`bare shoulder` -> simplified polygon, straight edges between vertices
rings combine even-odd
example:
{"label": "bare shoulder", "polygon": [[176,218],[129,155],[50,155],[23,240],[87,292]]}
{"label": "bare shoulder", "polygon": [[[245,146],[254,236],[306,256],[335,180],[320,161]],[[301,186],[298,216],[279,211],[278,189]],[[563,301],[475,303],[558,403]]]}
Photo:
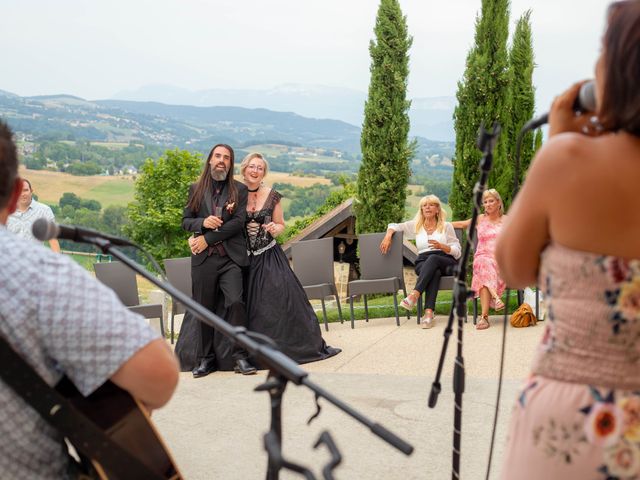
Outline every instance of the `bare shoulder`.
{"label": "bare shoulder", "polygon": [[562,133],[550,138],[537,153],[530,167],[526,177],[528,185],[537,189],[544,189],[546,196],[550,193],[550,187],[567,187],[570,179],[577,181],[586,174],[592,173],[597,166],[602,150],[602,143],[608,139],[588,137],[584,135],[575,133]]}
{"label": "bare shoulder", "polygon": [[550,166],[558,166],[564,162],[571,161],[583,156],[592,150],[593,143],[597,140],[577,133],[563,133],[554,136],[544,143],[531,167],[538,169],[547,168]]}
{"label": "bare shoulder", "polygon": [[640,167],[640,139],[631,135],[610,133],[595,137],[589,137],[574,133],[563,133],[553,137],[546,142],[535,157],[528,174],[534,177],[542,176],[546,181],[563,181],[568,178],[563,174],[569,174],[573,178],[589,178],[593,180],[593,176],[603,175],[607,178],[613,170],[623,171],[628,168],[628,173],[634,177]]}
{"label": "bare shoulder", "polygon": [[625,151],[636,157],[640,151],[640,140],[630,135],[609,133],[596,137],[590,137],[576,133],[562,133],[550,138],[542,147],[536,156],[536,160],[531,167],[543,168],[551,164],[555,166],[560,166],[568,162],[574,167],[576,161],[586,161],[599,159],[603,157],[607,158],[613,153],[619,151]]}

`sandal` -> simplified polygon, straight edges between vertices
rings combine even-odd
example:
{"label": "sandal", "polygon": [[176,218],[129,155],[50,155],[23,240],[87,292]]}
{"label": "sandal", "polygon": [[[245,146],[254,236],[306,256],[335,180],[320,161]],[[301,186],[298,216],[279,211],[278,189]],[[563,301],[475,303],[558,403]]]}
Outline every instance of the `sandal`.
{"label": "sandal", "polygon": [[505,304],[503,302],[500,298],[496,298],[495,301],[495,306],[494,310],[496,311],[500,311],[504,309],[505,308]]}
{"label": "sandal", "polygon": [[427,317],[426,315],[422,318],[421,323],[421,328],[424,329],[428,329],[432,328],[435,324],[435,317]]}
{"label": "sandal", "polygon": [[411,311],[415,306],[417,302],[417,299],[412,293],[405,298],[401,301],[400,306],[404,308],[409,311]]}
{"label": "sandal", "polygon": [[488,315],[482,315],[479,321],[477,322],[476,327],[477,330],[481,330],[486,329],[490,327],[490,324],[488,320]]}

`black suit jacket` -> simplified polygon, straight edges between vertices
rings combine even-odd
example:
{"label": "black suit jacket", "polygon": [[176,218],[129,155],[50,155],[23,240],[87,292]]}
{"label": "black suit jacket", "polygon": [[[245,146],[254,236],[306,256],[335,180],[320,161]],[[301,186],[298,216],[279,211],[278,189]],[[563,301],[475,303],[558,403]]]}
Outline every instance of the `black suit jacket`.
{"label": "black suit jacket", "polygon": [[[234,180],[238,192],[238,200],[231,210],[227,209],[228,197],[228,186],[225,186],[221,194],[221,201],[224,206],[222,217],[224,224],[217,230],[210,229],[203,226],[204,219],[213,214],[212,201],[213,192],[206,193],[200,207],[197,212],[190,209],[188,203],[183,212],[182,227],[186,230],[194,233],[203,235],[208,245],[212,245],[221,242],[228,256],[239,266],[245,266],[249,265],[245,236],[245,223],[248,194],[247,188],[243,183]],[[208,253],[206,250],[197,255],[192,255],[192,266],[198,266],[206,260]],[[192,184],[189,193],[189,201],[192,198],[196,184]]]}

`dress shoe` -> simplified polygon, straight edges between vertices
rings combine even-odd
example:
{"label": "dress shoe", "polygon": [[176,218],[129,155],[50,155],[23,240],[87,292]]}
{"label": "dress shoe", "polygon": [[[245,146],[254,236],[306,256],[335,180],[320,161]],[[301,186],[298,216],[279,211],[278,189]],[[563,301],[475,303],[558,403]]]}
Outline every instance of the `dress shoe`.
{"label": "dress shoe", "polygon": [[196,378],[203,377],[216,370],[215,365],[216,363],[215,358],[204,358],[197,367],[192,370],[193,377]]}
{"label": "dress shoe", "polygon": [[240,359],[236,361],[236,365],[234,369],[235,373],[240,373],[244,375],[249,375],[256,374],[257,370],[247,359]]}

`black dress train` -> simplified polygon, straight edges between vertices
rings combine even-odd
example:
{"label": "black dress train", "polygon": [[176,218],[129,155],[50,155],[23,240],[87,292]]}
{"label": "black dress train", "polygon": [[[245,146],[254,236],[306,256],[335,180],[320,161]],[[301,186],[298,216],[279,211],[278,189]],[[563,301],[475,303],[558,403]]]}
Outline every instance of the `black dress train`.
{"label": "black dress train", "polygon": [[325,359],[341,352],[341,349],[327,346],[322,336],[317,317],[310,304],[302,286],[292,270],[282,249],[271,235],[262,228],[266,216],[272,217],[274,208],[282,197],[277,191],[272,189],[262,209],[256,212],[247,212],[246,225],[248,249],[250,261],[245,283],[246,305],[248,317],[248,329],[266,335],[274,340],[283,353],[301,364]]}

